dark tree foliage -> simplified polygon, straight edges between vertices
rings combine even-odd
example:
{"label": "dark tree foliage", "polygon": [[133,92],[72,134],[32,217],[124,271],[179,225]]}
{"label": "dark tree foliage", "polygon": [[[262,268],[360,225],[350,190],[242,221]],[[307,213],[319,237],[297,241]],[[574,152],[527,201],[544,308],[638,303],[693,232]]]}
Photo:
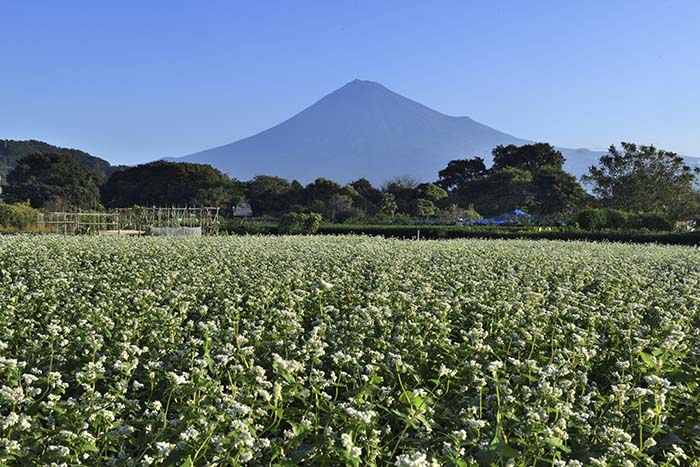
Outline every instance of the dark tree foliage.
{"label": "dark tree foliage", "polygon": [[334,181],[323,178],[318,178],[314,182],[307,185],[304,190],[303,200],[307,210],[315,212],[321,213],[325,219],[331,222],[343,222],[352,217],[360,217],[367,213],[362,209],[363,205],[371,209],[373,207],[358,192],[355,188],[350,185],[342,186]]}
{"label": "dark tree foliage", "polygon": [[97,173],[107,178],[113,173],[126,168],[125,166],[112,166],[108,161],[91,155],[83,151],[75,149],[57,147],[41,141],[33,140],[18,141],[16,140],[0,140],[0,176],[5,177],[16,165],[19,160],[31,154],[42,153],[48,153],[65,154],[71,156],[87,169]]}
{"label": "dark tree foliage", "polygon": [[545,215],[567,213],[571,213],[580,208],[589,202],[590,197],[580,185],[575,176],[565,172],[562,168],[553,166],[543,166],[533,173],[532,193],[534,200],[531,210],[532,214]]}
{"label": "dark tree foliage", "polygon": [[395,196],[391,193],[387,192],[383,194],[382,204],[380,208],[380,212],[384,215],[389,217],[393,217],[396,213],[398,209],[398,206],[395,199]]}
{"label": "dark tree foliage", "polygon": [[434,203],[429,199],[423,198],[419,198],[414,200],[412,208],[412,214],[421,219],[426,219],[433,216],[437,214],[438,211]]}
{"label": "dark tree foliage", "polygon": [[494,171],[478,182],[478,194],[474,202],[475,209],[482,215],[492,216],[510,212],[515,209],[530,210],[534,203],[532,192],[533,175],[530,171],[511,167],[505,167],[499,170]]}
{"label": "dark tree foliage", "polygon": [[434,203],[436,203],[448,197],[448,193],[442,188],[432,183],[424,183],[416,186],[416,195],[419,198],[427,199]]}
{"label": "dark tree foliage", "polygon": [[[288,211],[288,207],[295,202],[291,196],[295,192],[292,185],[285,179],[273,176],[259,175],[247,183],[245,195],[253,211],[254,215],[259,216],[267,215],[274,216],[280,216]],[[297,191],[301,185],[297,181],[294,187]]]}
{"label": "dark tree foliage", "polygon": [[450,198],[446,203],[454,202],[465,208],[473,203],[479,213],[487,215],[503,214],[517,208],[525,210],[534,214],[547,215],[571,212],[587,202],[588,196],[574,177],[563,170],[564,158],[562,154],[546,142],[519,146],[497,146],[493,151],[493,167],[486,169],[482,158],[451,161],[446,169],[441,170],[439,184],[450,191]]}
{"label": "dark tree foliage", "polygon": [[241,183],[230,178],[209,165],[200,164],[158,161],[136,166],[113,174],[101,190],[103,203],[109,207],[128,207],[136,205],[149,206],[216,206],[226,209],[242,200],[243,188]]}
{"label": "dark tree foliage", "polygon": [[545,143],[537,143],[520,146],[512,145],[505,146],[499,145],[492,151],[493,165],[490,171],[497,171],[506,167],[511,167],[528,171],[532,173],[545,166],[563,167],[565,159],[561,153],[549,144]]}
{"label": "dark tree foliage", "polygon": [[304,190],[304,201],[308,204],[318,201],[325,203],[334,195],[341,194],[343,191],[343,187],[338,183],[328,179],[322,178],[317,178],[315,181],[307,185]]}
{"label": "dark tree foliage", "polygon": [[699,210],[698,193],[695,188],[697,173],[684,163],[683,158],[672,152],[658,149],[653,146],[638,145],[622,142],[622,152],[614,145],[610,146],[607,154],[601,157],[597,166],[590,166],[588,174],[583,177],[584,182],[592,186],[593,192],[603,206],[631,211],[655,211],[666,212],[674,219],[681,219],[697,215]]}
{"label": "dark tree foliage", "polygon": [[378,189],[373,186],[366,178],[361,178],[349,184],[357,191],[357,193],[361,196],[376,207],[381,206],[382,200],[382,192]]}
{"label": "dark tree foliage", "polygon": [[74,156],[60,153],[39,153],[29,155],[18,160],[15,167],[8,175],[7,199],[11,202],[30,200],[31,206],[37,208],[66,209],[78,208],[83,209],[93,209],[99,207],[100,198],[99,193],[99,187],[105,180],[98,174],[89,170],[79,163]]}
{"label": "dark tree foliage", "polygon": [[22,230],[32,226],[35,226],[37,222],[37,210],[33,209],[26,201],[24,202],[12,204],[7,204],[0,200],[0,227],[17,229]]}
{"label": "dark tree foliage", "polygon": [[397,212],[402,213],[410,213],[413,211],[414,201],[418,198],[416,189],[419,184],[409,177],[399,177],[387,183],[384,191],[393,195],[394,197],[394,201],[397,207]]}
{"label": "dark tree foliage", "polygon": [[438,173],[439,179],[436,184],[449,192],[463,187],[470,182],[480,178],[486,176],[488,172],[483,159],[479,157],[470,159],[454,160],[449,162],[447,167]]}

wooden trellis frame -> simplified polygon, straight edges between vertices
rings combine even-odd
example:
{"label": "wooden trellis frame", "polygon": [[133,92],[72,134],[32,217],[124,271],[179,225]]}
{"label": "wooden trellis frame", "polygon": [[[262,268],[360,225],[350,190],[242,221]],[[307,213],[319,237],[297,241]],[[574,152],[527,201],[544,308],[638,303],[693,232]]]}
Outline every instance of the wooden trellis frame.
{"label": "wooden trellis frame", "polygon": [[43,213],[39,220],[39,225],[58,233],[67,234],[143,234],[151,227],[199,227],[204,235],[217,235],[219,228],[219,207],[142,207],[138,206],[130,208],[121,208],[110,211],[101,212],[93,211],[64,211]]}

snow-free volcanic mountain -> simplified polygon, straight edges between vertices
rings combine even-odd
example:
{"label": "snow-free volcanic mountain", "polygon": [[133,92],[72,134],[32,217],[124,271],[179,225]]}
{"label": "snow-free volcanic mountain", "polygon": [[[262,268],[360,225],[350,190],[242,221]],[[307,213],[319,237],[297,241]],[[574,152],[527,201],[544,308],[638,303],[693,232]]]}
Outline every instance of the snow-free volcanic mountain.
{"label": "snow-free volcanic mountain", "polygon": [[[525,144],[532,142],[496,130],[465,116],[459,117],[445,115],[393,92],[376,82],[354,80],[287,120],[265,131],[233,143],[172,160],[210,164],[240,180],[247,180],[259,174],[274,175],[307,183],[320,176],[345,183],[363,177],[378,185],[395,177],[407,175],[421,181],[437,180],[438,173],[450,160],[479,156],[490,162],[491,151],[496,145]],[[600,154],[584,149],[574,150],[561,148],[567,160],[565,168],[576,175],[583,174],[588,166],[596,161]]]}

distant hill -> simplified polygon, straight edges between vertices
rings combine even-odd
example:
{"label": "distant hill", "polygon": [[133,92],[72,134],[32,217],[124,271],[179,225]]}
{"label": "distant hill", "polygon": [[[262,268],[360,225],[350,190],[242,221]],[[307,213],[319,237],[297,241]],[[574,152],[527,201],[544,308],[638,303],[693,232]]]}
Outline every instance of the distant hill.
{"label": "distant hill", "polygon": [[18,160],[27,155],[35,153],[46,152],[56,152],[70,155],[76,158],[80,164],[92,171],[102,175],[107,179],[113,173],[123,169],[127,166],[112,166],[108,161],[76,149],[64,148],[59,147],[40,141],[32,140],[20,141],[14,140],[0,139],[0,175],[2,178],[2,185],[6,184],[6,179],[7,175],[15,166]]}
{"label": "distant hill", "polygon": [[[393,92],[376,82],[354,80],[282,123],[265,131],[233,143],[171,160],[211,164],[235,178],[246,180],[258,174],[268,174],[308,182],[323,176],[345,183],[364,176],[377,185],[398,176],[408,175],[422,181],[435,180],[438,173],[450,160],[479,156],[490,162],[492,149],[499,144],[527,144],[533,141],[516,137],[489,127],[465,116],[456,117],[443,114]],[[597,161],[602,153],[585,149],[560,148],[567,160],[565,168],[578,176],[586,172],[589,166]]]}

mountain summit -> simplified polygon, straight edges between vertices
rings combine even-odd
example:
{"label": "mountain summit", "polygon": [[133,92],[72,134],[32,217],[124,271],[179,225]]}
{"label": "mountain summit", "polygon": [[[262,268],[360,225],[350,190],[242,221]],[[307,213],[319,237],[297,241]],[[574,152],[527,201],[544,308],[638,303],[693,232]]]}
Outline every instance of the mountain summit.
{"label": "mountain summit", "polygon": [[[436,180],[438,173],[450,160],[478,156],[490,161],[491,149],[500,144],[526,144],[532,142],[496,130],[466,117],[448,116],[398,94],[375,82],[354,80],[287,120],[265,131],[233,143],[171,160],[211,164],[235,178],[246,180],[260,174],[274,175],[307,183],[320,176],[345,183],[364,176],[377,185],[398,176],[407,175],[421,181]],[[579,176],[601,154],[586,150],[563,150],[567,163],[567,169]]]}

